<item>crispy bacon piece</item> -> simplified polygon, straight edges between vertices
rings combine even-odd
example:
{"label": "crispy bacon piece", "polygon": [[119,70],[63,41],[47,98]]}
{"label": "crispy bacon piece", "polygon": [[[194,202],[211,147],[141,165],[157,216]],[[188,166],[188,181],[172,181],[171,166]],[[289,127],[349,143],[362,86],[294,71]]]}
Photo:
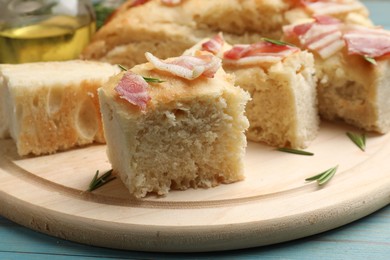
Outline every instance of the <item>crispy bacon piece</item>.
{"label": "crispy bacon piece", "polygon": [[295,1],[296,5],[304,6],[308,11],[315,15],[333,15],[342,13],[346,13],[360,10],[365,7],[359,2],[354,0],[302,0],[300,1]]}
{"label": "crispy bacon piece", "polygon": [[337,24],[341,24],[341,21],[338,19],[330,16],[322,15],[315,15],[313,17],[318,24],[326,25]]}
{"label": "crispy bacon piece", "polygon": [[285,26],[283,29],[285,34],[288,38],[297,38],[300,43],[303,47],[316,52],[324,59],[328,58],[333,55],[344,47],[345,43],[341,36],[343,36],[342,31],[343,24],[337,19],[325,16],[315,16],[313,22],[306,23],[302,24]]}
{"label": "crispy bacon piece", "polygon": [[378,58],[390,54],[390,32],[380,28],[368,28],[354,25],[349,27],[344,34],[344,38],[347,44],[348,52],[351,55],[355,54],[369,57],[374,58]]}
{"label": "crispy bacon piece", "polygon": [[235,45],[231,50],[224,52],[224,63],[228,64],[241,65],[251,65],[268,62],[269,63],[274,63],[279,61],[291,54],[300,50],[296,47],[285,45],[280,45],[268,42],[260,42],[255,44],[247,45]]}
{"label": "crispy bacon piece", "polygon": [[181,4],[182,0],[161,0],[162,3],[166,5],[173,6]]}
{"label": "crispy bacon piece", "polygon": [[134,0],[131,5],[131,7],[135,7],[136,6],[141,5],[149,1],[150,0]]}
{"label": "crispy bacon piece", "polygon": [[186,55],[181,56],[164,60],[162,60],[147,52],[145,55],[148,61],[153,64],[155,68],[159,70],[166,71],[174,75],[187,79],[192,80],[202,75],[206,77],[213,78],[216,71],[220,68],[221,64],[221,60],[213,55],[207,52],[197,51],[194,56]]}
{"label": "crispy bacon piece", "polygon": [[142,76],[136,74],[130,71],[127,71],[119,82],[117,86],[116,85],[115,90],[119,95],[119,97],[126,100],[132,104],[138,106],[143,112],[146,108],[147,104],[151,98],[148,93],[147,88],[148,90],[148,83],[144,80]]}
{"label": "crispy bacon piece", "polygon": [[216,54],[221,51],[224,43],[224,41],[222,33],[218,33],[218,34],[208,41],[202,44],[202,50],[210,52],[214,54]]}

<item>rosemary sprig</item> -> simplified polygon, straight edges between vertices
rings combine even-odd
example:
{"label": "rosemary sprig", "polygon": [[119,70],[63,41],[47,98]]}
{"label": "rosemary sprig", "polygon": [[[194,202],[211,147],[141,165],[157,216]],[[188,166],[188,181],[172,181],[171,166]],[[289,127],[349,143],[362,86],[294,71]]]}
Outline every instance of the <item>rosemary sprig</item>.
{"label": "rosemary sprig", "polygon": [[325,171],[321,173],[311,177],[305,179],[305,181],[309,181],[309,182],[313,181],[317,181],[318,185],[322,186],[332,179],[332,178],[335,174],[337,170],[338,166],[338,165]]}
{"label": "rosemary sprig", "polygon": [[[142,76],[145,81],[149,83],[159,83],[166,82],[157,78],[147,77]],[[122,69],[123,71],[127,71],[128,69],[122,65],[121,64],[117,64],[121,70]]]}
{"label": "rosemary sprig", "polygon": [[101,175],[103,176],[98,177],[99,173],[99,170],[97,170],[92,180],[89,185],[88,191],[90,192],[102,186],[115,179],[116,178],[115,176],[111,176],[113,170],[112,169]]}
{"label": "rosemary sprig", "polygon": [[346,134],[350,139],[353,142],[363,151],[365,151],[366,145],[366,138],[365,134],[359,134],[348,132]]}
{"label": "rosemary sprig", "polygon": [[377,65],[377,63],[375,59],[371,57],[364,55],[363,58],[370,63],[374,65]]}
{"label": "rosemary sprig", "polygon": [[286,42],[285,42],[278,40],[276,40],[268,38],[267,38],[264,37],[260,39],[262,40],[276,45],[283,46],[287,46],[285,45],[294,47],[296,46],[290,43]]}
{"label": "rosemary sprig", "polygon": [[315,154],[310,152],[295,149],[287,148],[277,148],[278,152],[279,151],[295,154],[299,155],[312,156]]}

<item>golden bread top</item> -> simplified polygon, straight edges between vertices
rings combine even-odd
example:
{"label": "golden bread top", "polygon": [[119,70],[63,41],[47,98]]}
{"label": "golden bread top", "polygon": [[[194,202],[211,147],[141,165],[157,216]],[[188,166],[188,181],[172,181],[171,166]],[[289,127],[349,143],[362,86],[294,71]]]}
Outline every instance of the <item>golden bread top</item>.
{"label": "golden bread top", "polygon": [[[145,77],[154,78],[164,81],[161,83],[148,83],[147,91],[151,99],[148,104],[147,111],[162,105],[168,105],[171,103],[191,101],[198,96],[202,96],[207,95],[211,97],[218,96],[227,88],[237,89],[239,92],[239,87],[234,87],[234,76],[226,73],[223,69],[219,69],[214,76],[214,78],[209,78],[202,76],[192,80],[188,80],[171,74],[166,72],[155,69],[151,63],[145,63],[134,67],[130,71],[136,74]],[[101,89],[107,97],[122,105],[135,111],[141,111],[138,107],[121,98],[115,89],[118,84],[126,72],[123,72],[111,78]]]}
{"label": "golden bread top", "polygon": [[0,78],[4,78],[4,79],[9,87],[23,87],[36,88],[45,87],[53,85],[60,85],[60,86],[72,84],[80,84],[81,81],[88,80],[99,80],[103,79],[105,80],[111,76],[120,72],[120,69],[116,66],[106,63],[92,61],[76,60],[71,60],[69,61],[47,62],[41,62],[18,64],[0,64]]}

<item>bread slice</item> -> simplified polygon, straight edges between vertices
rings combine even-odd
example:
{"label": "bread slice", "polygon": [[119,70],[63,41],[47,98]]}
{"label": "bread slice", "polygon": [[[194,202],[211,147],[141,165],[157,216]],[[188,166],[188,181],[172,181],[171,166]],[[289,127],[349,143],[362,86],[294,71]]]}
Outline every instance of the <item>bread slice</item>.
{"label": "bread slice", "polygon": [[99,90],[99,95],[107,144],[107,153],[113,169],[120,177],[132,195],[138,198],[143,197],[150,193],[161,195],[167,194],[170,189],[206,188],[213,187],[221,183],[231,183],[244,179],[243,157],[245,152],[246,140],[244,133],[248,126],[248,121],[244,114],[245,105],[249,99],[249,95],[241,89],[234,86],[234,78],[220,68],[212,79],[201,76],[191,81],[157,69],[150,62],[131,68],[132,72],[145,77],[157,78],[165,82],[159,83],[149,83],[148,92],[151,98],[144,111],[120,97],[115,89],[124,76],[125,72],[113,78]]}
{"label": "bread slice", "polygon": [[104,63],[73,60],[74,61],[30,63],[15,65],[0,64],[1,92],[1,137],[5,138],[11,136],[16,143],[18,154],[22,156],[30,154],[38,155],[51,153],[94,142],[105,143],[97,94],[97,89],[114,74],[119,73],[120,69],[116,66]]}
{"label": "bread slice", "polygon": [[[301,18],[310,17],[316,12],[301,4],[301,1],[281,0],[227,0],[221,1],[199,0],[183,0],[180,4],[172,6],[164,5],[163,1],[157,0],[151,0],[141,5],[135,5],[134,1],[129,0],[115,14],[110,21],[97,32],[92,41],[82,53],[82,58],[105,61],[114,64],[122,64],[130,67],[145,62],[144,52],[150,52],[162,58],[166,58],[180,55],[184,51],[203,39],[222,31],[227,41],[233,44],[244,43],[254,43],[260,41],[262,37],[266,37],[278,39],[282,36],[282,26],[289,24]],[[354,7],[357,3],[357,7],[350,9],[346,12],[341,9],[337,12],[331,14],[350,22],[364,24],[371,23],[368,17],[367,9],[356,0],[345,0],[344,2],[351,2]]]}
{"label": "bread slice", "polygon": [[[370,28],[347,25],[336,20],[331,20],[323,18],[284,28],[286,32],[285,39],[311,51],[315,58],[316,74],[318,78],[318,84],[317,89],[318,93],[319,111],[322,118],[329,120],[342,120],[366,131],[372,131],[380,133],[387,133],[390,129],[390,62],[388,56],[390,52],[390,32],[379,28]],[[313,26],[298,37],[292,33],[291,28],[308,27]],[[303,44],[302,39],[311,45]],[[351,36],[354,41],[348,41]],[[298,33],[300,29],[294,29]],[[321,35],[316,34],[317,30]]]}
{"label": "bread slice", "polygon": [[317,137],[319,127],[319,119],[317,105],[317,100],[316,81],[313,55],[305,51],[297,51],[276,62],[270,62],[264,61],[253,64],[246,65],[231,63],[224,61],[223,66],[226,71],[235,75],[236,79],[236,84],[250,93],[252,99],[248,104],[246,108],[246,114],[250,123],[250,126],[246,134],[249,141],[262,142],[278,147],[305,148]]}
{"label": "bread slice", "polygon": [[384,60],[378,61],[376,66],[374,66],[359,56],[349,56],[344,50],[333,56],[325,60],[318,58],[316,62],[317,72],[319,79],[318,89],[319,107],[320,114],[324,119],[333,120],[343,120],[348,123],[366,131],[372,131],[383,134],[390,131],[390,60]]}
{"label": "bread slice", "polygon": [[317,94],[316,87],[317,79],[315,75],[314,59],[312,54],[306,51],[301,51],[297,48],[282,42],[264,38],[261,42],[250,45],[231,45],[223,40],[223,34],[219,34],[203,40],[184,52],[185,54],[194,53],[200,50],[212,52],[223,60],[223,66],[226,71],[235,75],[237,85],[250,93],[251,99],[246,107],[246,114],[250,122],[250,126],[246,134],[249,141],[263,142],[273,146],[297,148],[306,148],[317,135],[319,127],[319,120],[317,104]]}

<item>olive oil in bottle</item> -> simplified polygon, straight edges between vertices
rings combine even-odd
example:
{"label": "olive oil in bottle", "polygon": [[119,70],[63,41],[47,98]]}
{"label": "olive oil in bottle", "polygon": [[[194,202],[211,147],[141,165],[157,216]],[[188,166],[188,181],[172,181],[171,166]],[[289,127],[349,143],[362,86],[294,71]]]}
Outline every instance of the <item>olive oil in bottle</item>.
{"label": "olive oil in bottle", "polygon": [[0,32],[0,63],[21,63],[41,61],[58,61],[78,58],[84,47],[89,43],[92,36],[96,29],[95,21],[86,16],[76,16],[59,15],[55,16],[51,16],[37,23],[20,27],[4,29]]}

